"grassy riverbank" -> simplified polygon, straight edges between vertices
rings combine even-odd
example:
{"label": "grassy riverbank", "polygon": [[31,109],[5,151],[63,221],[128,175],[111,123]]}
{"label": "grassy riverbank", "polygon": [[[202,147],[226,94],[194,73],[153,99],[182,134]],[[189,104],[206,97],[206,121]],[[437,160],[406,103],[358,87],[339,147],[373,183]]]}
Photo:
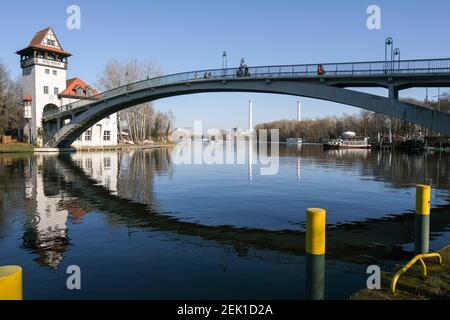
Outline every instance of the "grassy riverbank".
{"label": "grassy riverbank", "polygon": [[33,145],[25,143],[12,143],[10,144],[0,144],[0,153],[32,153],[33,151]]}
{"label": "grassy riverbank", "polygon": [[400,278],[397,284],[397,292],[394,296],[389,290],[390,283],[395,273],[382,273],[382,290],[375,290],[363,289],[349,297],[352,300],[427,300],[436,299],[440,300],[444,299],[446,300],[450,299],[450,245],[439,251],[442,256],[444,264],[443,266],[439,265],[434,258],[426,261],[428,275],[425,279],[422,275],[422,266],[418,263],[404,274]]}

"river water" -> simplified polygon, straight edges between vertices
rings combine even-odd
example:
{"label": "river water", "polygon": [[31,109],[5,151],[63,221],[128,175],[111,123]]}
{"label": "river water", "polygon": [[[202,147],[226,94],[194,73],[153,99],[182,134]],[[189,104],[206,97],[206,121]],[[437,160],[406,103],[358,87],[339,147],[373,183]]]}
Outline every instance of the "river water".
{"label": "river water", "polygon": [[[181,164],[174,160],[173,150],[168,148],[129,152],[91,152],[55,155],[0,155],[0,265],[14,264],[24,267],[24,298],[29,299],[123,298],[128,299],[267,299],[305,299],[305,261],[305,210],[311,206],[327,209],[327,253],[325,267],[325,298],[330,299],[345,299],[352,293],[366,286],[367,266],[375,264],[387,271],[411,258],[414,250],[414,225],[415,185],[421,183],[432,184],[431,249],[438,249],[450,242],[450,156],[350,150],[326,151],[315,145],[293,146],[279,145],[279,168],[275,175],[261,175],[262,164],[249,164],[248,155],[244,164]],[[67,268],[72,265],[80,266],[81,274],[81,290],[68,290],[66,283],[68,277]]]}

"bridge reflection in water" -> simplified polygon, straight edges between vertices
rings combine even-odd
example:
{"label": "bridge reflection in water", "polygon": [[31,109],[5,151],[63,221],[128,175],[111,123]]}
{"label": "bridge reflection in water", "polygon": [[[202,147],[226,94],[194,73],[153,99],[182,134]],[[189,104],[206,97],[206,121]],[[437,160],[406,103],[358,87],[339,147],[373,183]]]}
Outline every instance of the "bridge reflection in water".
{"label": "bridge reflection in water", "polygon": [[[33,253],[35,262],[57,270],[66,255],[78,247],[71,236],[71,230],[82,231],[83,224],[89,216],[101,214],[106,223],[112,227],[124,226],[133,232],[160,232],[181,236],[180,245],[220,246],[226,250],[233,249],[239,257],[250,257],[273,263],[283,263],[304,264],[296,259],[304,257],[305,247],[305,236],[302,222],[291,230],[271,230],[249,226],[243,227],[180,218],[177,212],[170,212],[155,190],[155,182],[162,176],[171,178],[179,168],[171,164],[169,148],[144,152],[122,153],[79,153],[68,155],[37,155],[29,158],[0,156],[3,178],[0,186],[9,196],[1,200],[0,229],[0,242],[8,236],[8,216],[13,215],[8,206],[12,204],[14,197],[20,198],[23,189],[14,184],[21,183],[15,177],[14,172],[24,172],[26,216],[20,218],[23,223],[22,248]],[[351,172],[356,167],[362,179],[381,181],[394,189],[410,187],[426,179],[439,187],[443,195],[448,195],[449,185],[448,158],[437,160],[431,157],[363,151],[323,153],[320,148],[310,147],[281,147],[282,159],[295,159],[291,175],[302,179],[302,166],[310,167],[324,163],[339,170]],[[414,239],[414,216],[411,212],[372,218],[369,212],[364,220],[356,216],[354,221],[340,221],[329,226],[327,237],[327,269],[344,263],[344,269],[353,265],[364,267],[374,263],[388,267],[391,262],[410,258]],[[443,207],[433,209],[431,223],[432,240],[437,239],[447,231],[450,225],[449,208]],[[303,221],[304,211],[299,205],[299,219]]]}

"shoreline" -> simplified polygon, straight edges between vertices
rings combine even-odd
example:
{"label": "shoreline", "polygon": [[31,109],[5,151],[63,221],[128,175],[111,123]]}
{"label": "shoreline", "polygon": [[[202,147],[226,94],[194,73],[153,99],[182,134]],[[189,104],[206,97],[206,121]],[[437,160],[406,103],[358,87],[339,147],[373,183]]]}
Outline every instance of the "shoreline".
{"label": "shoreline", "polygon": [[66,153],[87,152],[120,151],[146,150],[167,147],[172,147],[176,144],[170,143],[161,143],[142,145],[125,145],[105,146],[74,148],[55,148],[35,147],[29,144],[20,143],[18,144],[0,144],[0,155],[17,154],[35,154]]}
{"label": "shoreline", "polygon": [[167,143],[165,144],[159,144],[137,145],[125,145],[103,146],[98,146],[74,148],[34,148],[34,153],[38,154],[53,153],[65,153],[88,152],[93,152],[116,151],[123,151],[144,150],[153,149],[167,147],[171,147],[175,144]]}
{"label": "shoreline", "polygon": [[128,145],[130,144],[112,146],[100,147],[88,147],[74,148],[74,152],[85,152],[106,151],[122,151],[143,150],[153,149],[157,148],[170,147],[176,145],[172,143],[154,143],[156,144],[134,145]]}

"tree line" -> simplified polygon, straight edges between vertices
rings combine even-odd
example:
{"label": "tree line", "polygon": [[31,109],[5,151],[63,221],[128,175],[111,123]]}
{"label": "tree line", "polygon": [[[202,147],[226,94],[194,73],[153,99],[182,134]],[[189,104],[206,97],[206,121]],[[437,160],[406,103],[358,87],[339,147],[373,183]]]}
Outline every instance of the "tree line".
{"label": "tree line", "polygon": [[[324,139],[331,138],[337,138],[341,136],[343,132],[350,131],[354,132],[359,136],[369,137],[373,140],[377,140],[379,134],[381,139],[386,140],[391,136],[394,141],[403,141],[419,135],[436,135],[436,133],[426,128],[404,121],[393,118],[380,114],[364,110],[357,114],[351,115],[345,114],[341,116],[330,116],[313,119],[307,119],[300,121],[284,119],[268,123],[258,124],[255,129],[267,129],[270,135],[270,129],[279,129],[279,138],[282,142],[289,138],[302,138],[306,141],[311,142],[320,142]],[[409,98],[402,101],[449,113],[450,111],[450,94],[443,94],[439,100],[423,101]]]}
{"label": "tree line", "polygon": [[19,127],[24,123],[23,114],[21,105],[22,103],[22,90],[20,81],[12,79],[6,66],[2,63],[0,63],[0,135],[15,133]]}

